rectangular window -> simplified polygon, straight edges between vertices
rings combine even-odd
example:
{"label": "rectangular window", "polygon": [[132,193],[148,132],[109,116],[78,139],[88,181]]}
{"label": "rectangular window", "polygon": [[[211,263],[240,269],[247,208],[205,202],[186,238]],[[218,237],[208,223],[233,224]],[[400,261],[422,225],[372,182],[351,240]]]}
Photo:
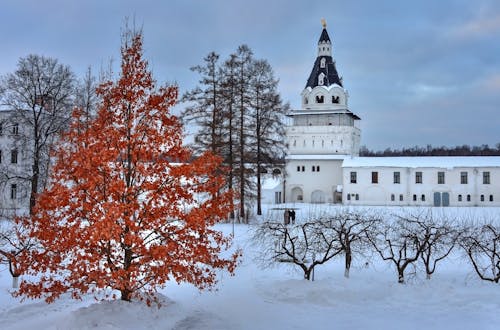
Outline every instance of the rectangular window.
{"label": "rectangular window", "polygon": [[3,133],[3,125],[0,121],[0,137]]}
{"label": "rectangular window", "polygon": [[466,172],[461,172],[460,174],[460,178],[461,184],[467,184],[468,182],[468,173]]}
{"label": "rectangular window", "polygon": [[400,194],[399,196],[399,200],[402,201],[403,201],[403,194]]}
{"label": "rectangular window", "polygon": [[422,184],[422,172],[415,172],[415,183],[420,184]]}
{"label": "rectangular window", "polygon": [[437,178],[438,184],[444,184],[445,182],[445,172],[441,172],[441,171],[437,173]]}
{"label": "rectangular window", "polygon": [[413,194],[413,201],[417,201],[417,195],[415,194]]}
{"label": "rectangular window", "polygon": [[492,202],[493,202],[493,195],[490,195],[489,197],[489,201]]}
{"label": "rectangular window", "polygon": [[357,172],[350,172],[350,183],[355,183],[353,184],[357,183]]}
{"label": "rectangular window", "polygon": [[11,163],[13,164],[17,164],[18,160],[18,151],[15,149],[11,151]]}
{"label": "rectangular window", "polygon": [[320,166],[316,166],[316,171],[319,172],[320,172]]}
{"label": "rectangular window", "polygon": [[17,123],[14,123],[12,126],[12,134],[14,135],[18,135],[19,133],[19,127]]}
{"label": "rectangular window", "polygon": [[359,200],[359,194],[356,194],[355,197],[356,200]]}
{"label": "rectangular window", "polygon": [[395,195],[393,194],[391,194],[391,201],[395,201]]}
{"label": "rectangular window", "polygon": [[312,172],[315,172],[315,168],[317,167],[313,166],[312,167]]}
{"label": "rectangular window", "polygon": [[349,194],[347,194],[347,200],[351,200],[351,195]]}
{"label": "rectangular window", "polygon": [[377,184],[378,182],[378,172],[373,172],[371,173],[372,179],[372,183]]}
{"label": "rectangular window", "polygon": [[400,172],[398,171],[393,173],[394,175],[394,184],[400,184]]}
{"label": "rectangular window", "polygon": [[484,195],[481,195],[480,198],[481,202],[484,202]]}
{"label": "rectangular window", "polygon": [[490,173],[489,171],[485,171],[484,173],[483,171],[483,184],[490,184]]}
{"label": "rectangular window", "polygon": [[11,199],[17,199],[17,184],[11,184]]}
{"label": "rectangular window", "polygon": [[305,172],[305,166],[302,166],[301,168],[302,172]]}
{"label": "rectangular window", "polygon": [[300,172],[300,166],[297,166],[297,172]]}

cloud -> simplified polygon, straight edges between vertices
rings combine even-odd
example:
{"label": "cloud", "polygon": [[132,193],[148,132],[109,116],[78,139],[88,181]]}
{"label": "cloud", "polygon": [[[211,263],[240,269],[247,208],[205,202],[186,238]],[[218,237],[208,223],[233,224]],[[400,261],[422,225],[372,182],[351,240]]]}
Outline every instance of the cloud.
{"label": "cloud", "polygon": [[472,39],[491,36],[495,34],[500,32],[500,14],[496,14],[495,16],[485,17],[482,15],[471,20],[463,24],[452,29],[452,35],[460,39]]}

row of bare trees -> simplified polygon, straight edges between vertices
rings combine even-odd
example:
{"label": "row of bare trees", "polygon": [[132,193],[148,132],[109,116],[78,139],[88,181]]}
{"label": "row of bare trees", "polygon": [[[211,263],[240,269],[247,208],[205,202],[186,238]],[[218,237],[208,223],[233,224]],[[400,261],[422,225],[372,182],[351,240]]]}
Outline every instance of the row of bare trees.
{"label": "row of bare trees", "polygon": [[479,222],[471,220],[463,221],[441,215],[437,216],[428,211],[415,211],[404,214],[394,215],[383,215],[379,213],[343,211],[330,215],[326,215],[292,225],[285,225],[278,222],[268,221],[258,225],[254,233],[254,239],[260,246],[258,258],[266,267],[283,261],[293,264],[303,270],[305,279],[310,280],[315,267],[325,263],[338,256],[345,256],[345,277],[349,277],[352,261],[355,256],[367,260],[375,255],[394,266],[399,283],[405,283],[405,275],[410,268],[416,269],[418,263],[422,265],[428,280],[435,272],[438,264],[449,256],[453,250],[459,247],[471,264],[474,270],[482,280],[498,283],[500,279],[500,226],[491,220]]}

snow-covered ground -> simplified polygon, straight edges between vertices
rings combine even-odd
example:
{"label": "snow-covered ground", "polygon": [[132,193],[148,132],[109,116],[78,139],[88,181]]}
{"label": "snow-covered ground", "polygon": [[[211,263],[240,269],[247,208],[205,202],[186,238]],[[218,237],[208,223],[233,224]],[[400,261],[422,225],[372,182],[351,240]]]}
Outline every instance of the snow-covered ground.
{"label": "snow-covered ground", "polygon": [[[243,248],[244,256],[234,278],[222,273],[217,291],[200,293],[190,285],[169,284],[161,292],[164,302],[161,308],[149,307],[139,302],[128,303],[119,301],[96,302],[91,295],[78,302],[66,296],[49,305],[41,300],[21,300],[10,296],[11,278],[6,268],[0,269],[0,329],[353,329],[500,329],[500,287],[496,284],[480,281],[467,261],[459,251],[439,265],[433,279],[427,280],[421,271],[409,276],[407,285],[398,285],[396,273],[392,267],[375,256],[369,264],[362,258],[356,260],[349,279],[344,279],[342,258],[317,268],[314,283],[302,280],[302,274],[289,265],[281,264],[271,269],[261,269],[254,259],[256,246],[251,241],[251,225],[235,225],[235,245]],[[447,214],[462,215],[468,219],[500,216],[500,209],[496,208],[445,209]],[[297,204],[297,219],[328,211],[327,207]],[[281,219],[283,210],[268,210],[264,212],[266,216]],[[232,230],[231,224],[223,224],[218,227],[229,234]],[[385,213],[399,210],[381,208]]]}

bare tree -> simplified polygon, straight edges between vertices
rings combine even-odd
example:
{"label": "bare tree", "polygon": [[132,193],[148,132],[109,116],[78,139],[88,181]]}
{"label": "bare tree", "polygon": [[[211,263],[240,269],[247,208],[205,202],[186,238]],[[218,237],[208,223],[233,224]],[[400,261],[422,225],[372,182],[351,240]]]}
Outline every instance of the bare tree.
{"label": "bare tree", "polygon": [[475,271],[482,280],[489,281],[496,283],[500,282],[500,228],[490,223],[472,228],[471,227],[460,241],[460,245],[466,253],[473,266]]}
{"label": "bare tree", "polygon": [[367,238],[371,243],[373,247],[383,260],[392,262],[396,268],[399,283],[405,283],[405,271],[407,267],[414,264],[419,258],[426,244],[421,239],[419,226],[413,221],[397,216],[395,220],[387,219],[374,231],[367,232]]}
{"label": "bare tree", "polygon": [[461,234],[456,225],[454,225],[455,221],[452,219],[448,219],[443,215],[437,220],[430,211],[425,215],[410,215],[407,218],[419,227],[419,232],[420,240],[423,244],[423,248],[420,256],[425,268],[427,279],[431,279],[432,274],[435,272],[437,263],[449,256]]}
{"label": "bare tree", "polygon": [[367,238],[371,231],[375,231],[380,222],[380,218],[376,216],[354,211],[348,211],[342,210],[333,215],[327,216],[322,218],[323,224],[335,233],[345,256],[345,270],[344,275],[347,279],[349,275],[354,252],[362,253],[366,249],[366,245],[370,243]]}
{"label": "bare tree", "polygon": [[50,164],[49,153],[56,138],[67,125],[73,105],[74,83],[74,76],[69,67],[59,64],[57,60],[37,55],[30,55],[19,60],[17,70],[13,73],[8,74],[1,79],[2,105],[14,111],[11,120],[14,125],[18,125],[27,130],[24,134],[19,134],[19,139],[16,143],[27,153],[31,166],[22,174],[17,173],[16,178],[21,179],[28,183],[30,191],[29,209],[32,214],[38,192],[46,185],[46,178],[43,173],[48,173],[48,168]]}
{"label": "bare tree", "polygon": [[300,267],[304,274],[304,279],[310,280],[315,267],[325,263],[341,253],[343,249],[334,232],[328,227],[324,221],[315,220],[294,225],[286,225],[280,222],[265,222],[259,225],[254,234],[254,239],[260,246],[259,260],[266,265],[268,265],[278,262],[288,262]]}
{"label": "bare tree", "polygon": [[[18,288],[19,282],[19,278],[22,274],[22,271],[19,266],[18,259],[17,261],[19,255],[29,249],[33,248],[34,244],[34,240],[30,238],[26,233],[26,229],[19,223],[15,222],[10,219],[0,220],[0,263],[4,263],[8,265],[9,271],[12,277],[12,288]],[[27,237],[27,239],[23,239],[20,237]]]}
{"label": "bare tree", "polygon": [[253,62],[251,79],[249,85],[251,94],[250,103],[254,114],[251,119],[253,123],[254,134],[251,138],[254,143],[250,143],[255,165],[257,184],[257,215],[262,215],[261,202],[261,175],[265,165],[274,164],[279,159],[284,157],[285,144],[284,139],[284,118],[289,109],[289,105],[283,103],[277,90],[278,80],[274,78],[274,74],[271,65],[265,60],[257,60]]}

